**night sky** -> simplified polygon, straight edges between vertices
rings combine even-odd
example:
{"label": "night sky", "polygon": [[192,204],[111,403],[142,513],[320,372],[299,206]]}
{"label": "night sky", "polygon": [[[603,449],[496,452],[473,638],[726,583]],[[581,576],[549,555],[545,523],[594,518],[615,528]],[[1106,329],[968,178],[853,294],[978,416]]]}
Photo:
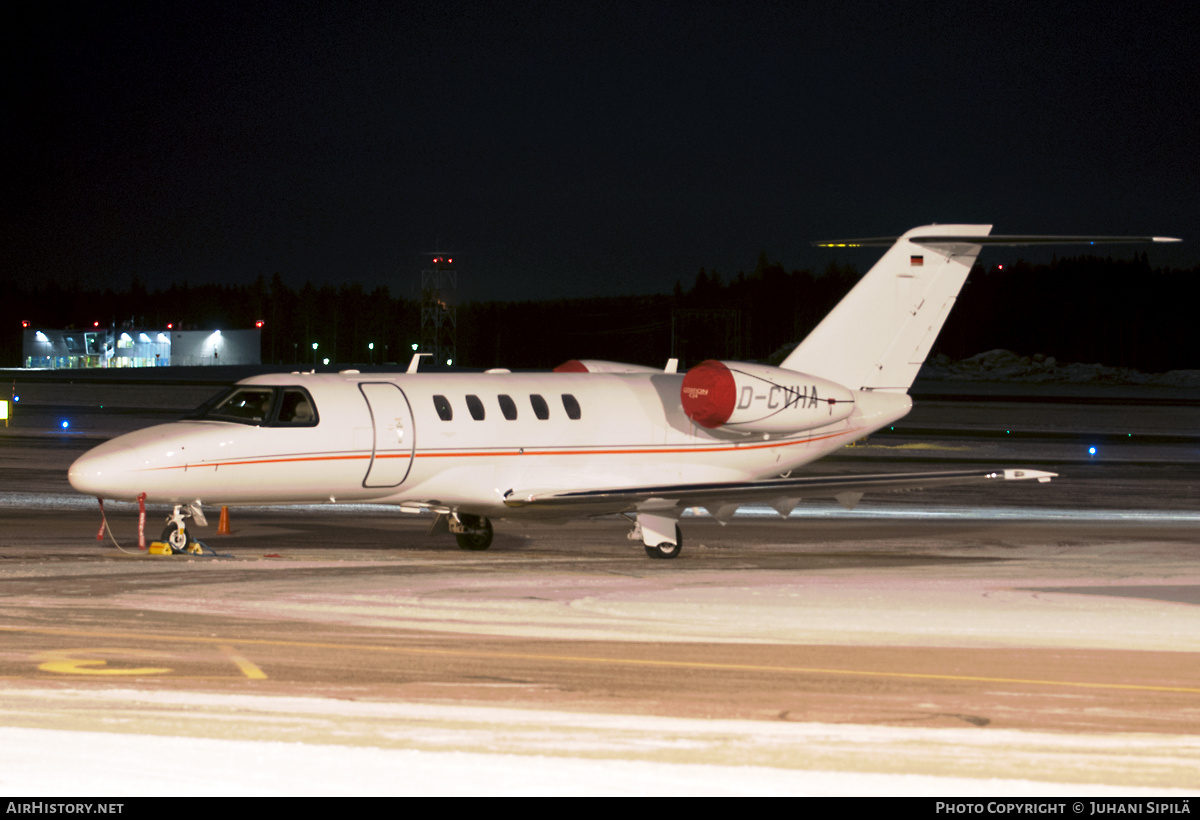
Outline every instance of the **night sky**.
{"label": "night sky", "polygon": [[1200,3],[773,3],[441,3],[10,3],[5,6],[5,199],[0,277],[126,288],[135,275],[151,289],[185,281],[247,284],[279,272],[289,285],[354,282],[413,297],[425,252],[441,248],[457,258],[461,299],[525,299],[670,291],[678,278],[687,289],[702,266],[728,277],[753,268],[760,251],[787,267],[821,269],[834,258],[866,268],[875,254],[837,257],[809,246],[811,240],[894,234],[927,222],[993,222],[997,233],[1157,234],[1184,237],[1184,245],[1150,249],[1151,263],[1191,267],[1200,255]]}

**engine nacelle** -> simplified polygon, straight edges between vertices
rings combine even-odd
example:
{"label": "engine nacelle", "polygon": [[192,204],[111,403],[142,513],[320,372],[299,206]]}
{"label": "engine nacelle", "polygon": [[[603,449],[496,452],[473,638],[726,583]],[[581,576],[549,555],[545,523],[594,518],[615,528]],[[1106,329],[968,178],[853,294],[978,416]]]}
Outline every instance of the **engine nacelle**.
{"label": "engine nacelle", "polygon": [[850,390],[836,383],[810,375],[765,365],[707,360],[687,371],[681,389],[681,401],[685,414],[695,423],[706,428],[758,433],[792,433],[826,425],[847,418],[854,410],[854,398]]}
{"label": "engine nacelle", "polygon": [[565,362],[554,368],[554,372],[559,373],[662,373],[664,369],[602,360],[586,359],[581,360],[573,359]]}

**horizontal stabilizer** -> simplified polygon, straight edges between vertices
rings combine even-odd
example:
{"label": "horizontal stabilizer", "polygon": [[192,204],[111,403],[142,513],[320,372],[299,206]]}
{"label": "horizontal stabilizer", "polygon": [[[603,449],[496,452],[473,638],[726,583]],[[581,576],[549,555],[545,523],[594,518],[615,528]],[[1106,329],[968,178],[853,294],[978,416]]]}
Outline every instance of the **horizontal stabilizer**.
{"label": "horizontal stabilizer", "polygon": [[[1082,244],[1163,243],[1182,242],[1180,238],[1144,236],[1077,236],[1055,235],[984,235],[972,236],[966,235],[948,236],[931,235],[909,238],[912,242],[923,245],[966,244],[998,246],[1021,246],[1051,244]],[[815,247],[840,248],[883,246],[892,246],[901,237],[876,237],[872,238],[820,241],[812,243]]]}

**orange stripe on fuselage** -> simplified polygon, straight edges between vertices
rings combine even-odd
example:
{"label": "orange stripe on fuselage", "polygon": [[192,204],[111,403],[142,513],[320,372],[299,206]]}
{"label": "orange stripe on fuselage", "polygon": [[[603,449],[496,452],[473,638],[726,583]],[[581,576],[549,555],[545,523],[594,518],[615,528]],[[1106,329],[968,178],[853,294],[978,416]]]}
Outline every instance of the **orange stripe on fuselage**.
{"label": "orange stripe on fuselage", "polygon": [[[433,451],[418,451],[414,454],[389,452],[374,454],[375,459],[398,458],[444,458],[532,456],[582,456],[664,454],[686,454],[748,451],[801,445],[859,433],[862,427],[819,436],[753,444],[730,444],[695,446],[615,446],[611,448],[569,449],[508,447],[494,450]],[[211,467],[347,460],[371,460],[371,453],[345,455],[304,455],[203,462],[150,468],[146,471],[197,469]]]}

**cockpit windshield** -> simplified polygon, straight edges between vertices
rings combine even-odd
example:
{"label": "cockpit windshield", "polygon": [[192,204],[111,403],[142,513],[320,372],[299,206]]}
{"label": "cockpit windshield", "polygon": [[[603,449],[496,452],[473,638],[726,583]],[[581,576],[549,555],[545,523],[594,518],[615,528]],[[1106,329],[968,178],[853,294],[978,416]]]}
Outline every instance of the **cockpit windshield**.
{"label": "cockpit windshield", "polygon": [[315,426],[318,422],[315,406],[308,392],[300,387],[269,387],[245,385],[237,385],[208,400],[186,418],[194,420],[226,421],[258,426]]}

